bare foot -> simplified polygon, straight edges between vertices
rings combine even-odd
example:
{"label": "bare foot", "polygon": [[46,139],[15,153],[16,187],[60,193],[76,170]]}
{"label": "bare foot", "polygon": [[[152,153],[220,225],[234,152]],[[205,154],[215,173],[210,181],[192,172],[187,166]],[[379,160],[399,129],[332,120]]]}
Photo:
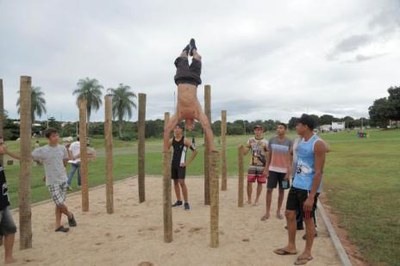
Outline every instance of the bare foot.
{"label": "bare foot", "polygon": [[284,218],[283,215],[279,212],[277,212],[276,217],[279,219],[283,219]]}
{"label": "bare foot", "polygon": [[265,221],[269,219],[270,215],[269,214],[265,214],[265,215],[261,217],[261,221]]}
{"label": "bare foot", "polygon": [[12,257],[10,258],[6,259],[8,258],[5,259],[5,264],[11,264],[17,262],[17,260]]}
{"label": "bare foot", "polygon": [[260,203],[256,202],[252,205],[254,206],[258,206],[259,204]]}
{"label": "bare foot", "polygon": [[247,204],[251,205],[250,204],[252,203],[251,200],[247,200]]}

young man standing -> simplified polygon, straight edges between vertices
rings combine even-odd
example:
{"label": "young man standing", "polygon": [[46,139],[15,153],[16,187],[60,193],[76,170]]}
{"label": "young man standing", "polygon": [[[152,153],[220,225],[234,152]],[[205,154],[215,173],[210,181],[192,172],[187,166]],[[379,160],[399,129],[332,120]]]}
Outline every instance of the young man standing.
{"label": "young man standing", "polygon": [[286,215],[288,230],[288,243],[286,247],[275,250],[274,252],[279,255],[297,254],[295,239],[296,237],[296,210],[300,205],[306,228],[306,243],[304,251],[297,259],[294,264],[297,265],[302,265],[313,259],[311,252],[315,231],[315,226],[312,218],[315,206],[314,204],[318,188],[320,187],[327,148],[324,142],[313,132],[315,125],[314,119],[310,115],[303,114],[296,125],[296,130],[301,139],[297,147],[297,158],[296,171],[293,184],[288,195],[286,207]]}
{"label": "young man standing", "polygon": [[[181,206],[183,204],[181,196],[181,191],[183,196],[184,202],[184,210],[190,210],[190,206],[188,200],[188,191],[185,182],[186,171],[186,167],[193,161],[197,154],[194,144],[183,136],[183,126],[179,124],[175,128],[174,132],[174,136],[169,142],[169,148],[173,147],[173,156],[171,164],[171,177],[174,182],[174,188],[177,200],[172,206],[173,207]],[[186,163],[186,154],[188,149],[192,150],[192,154],[190,160]]]}
{"label": "young man standing", "polygon": [[45,136],[48,140],[48,145],[35,149],[32,153],[33,160],[39,160],[43,162],[45,170],[46,180],[46,184],[56,205],[55,212],[56,221],[55,232],[68,232],[70,228],[65,228],[61,223],[62,213],[68,217],[68,223],[71,228],[77,225],[73,214],[70,212],[65,204],[67,187],[67,176],[65,167],[70,157],[65,146],[59,145],[59,135],[57,130],[51,128],[46,131]]}
{"label": "young man standing", "polygon": [[279,183],[279,191],[277,208],[276,215],[278,219],[283,219],[283,214],[282,216],[281,211],[284,195],[284,189],[282,185],[282,181],[284,180],[288,181],[291,170],[291,159],[290,152],[292,144],[292,141],[285,136],[287,127],[285,123],[279,123],[276,130],[277,135],[269,140],[269,154],[267,163],[264,172],[268,179],[267,185],[266,204],[266,211],[265,215],[260,220],[266,220],[270,218],[270,213],[272,198],[273,191]]}
{"label": "young man standing", "polygon": [[[9,264],[16,261],[13,257],[13,247],[15,238],[15,234],[17,229],[10,211],[9,208],[10,204],[8,196],[8,188],[3,166],[0,163],[0,186],[1,190],[0,197],[0,237],[4,239],[5,259],[4,257],[5,264]],[[6,154],[15,159],[19,160],[20,157],[8,151],[6,146],[2,137],[0,135],[0,154],[2,155]]]}
{"label": "young man standing", "polygon": [[264,139],[263,133],[264,133],[263,127],[260,125],[256,125],[254,128],[254,132],[255,136],[247,141],[244,151],[245,156],[251,150],[251,157],[250,164],[248,169],[247,186],[247,190],[248,204],[251,204],[252,192],[253,188],[252,185],[257,179],[257,191],[255,200],[254,205],[257,205],[262,191],[262,187],[266,182],[266,177],[264,171],[265,166],[267,158],[266,158],[268,150],[268,141]]}

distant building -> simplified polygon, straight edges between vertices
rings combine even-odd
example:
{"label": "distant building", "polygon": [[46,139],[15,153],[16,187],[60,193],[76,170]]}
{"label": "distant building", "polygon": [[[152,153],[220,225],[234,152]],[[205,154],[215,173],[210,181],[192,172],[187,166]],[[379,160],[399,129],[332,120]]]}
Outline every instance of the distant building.
{"label": "distant building", "polygon": [[321,125],[319,128],[321,132],[328,132],[332,130],[332,126],[330,125]]}
{"label": "distant building", "polygon": [[345,122],[332,122],[332,126],[331,126],[333,131],[340,131],[345,130]]}

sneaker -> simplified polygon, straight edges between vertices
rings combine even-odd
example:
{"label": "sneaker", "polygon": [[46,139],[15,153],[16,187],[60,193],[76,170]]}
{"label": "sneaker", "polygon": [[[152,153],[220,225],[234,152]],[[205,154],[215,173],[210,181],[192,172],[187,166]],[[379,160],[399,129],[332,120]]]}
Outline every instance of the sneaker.
{"label": "sneaker", "polygon": [[186,53],[188,56],[191,50],[191,46],[188,44],[182,51],[182,52],[186,52]]}
{"label": "sneaker", "polygon": [[177,207],[182,205],[183,204],[182,201],[179,200],[175,202],[172,206],[173,207]]}
{"label": "sneaker", "polygon": [[187,210],[187,211],[191,209],[189,203],[185,202],[184,205],[184,209]]}
{"label": "sneaker", "polygon": [[195,40],[192,38],[190,41],[189,45],[190,47],[190,56],[193,56],[193,50],[197,50],[196,43],[195,45]]}
{"label": "sneaker", "polygon": [[77,223],[75,219],[73,213],[71,218],[68,218],[68,223],[70,227],[74,227],[77,226]]}
{"label": "sneaker", "polygon": [[55,229],[55,232],[62,232],[67,233],[69,230],[69,228],[66,228],[62,226],[58,227],[60,228]]}

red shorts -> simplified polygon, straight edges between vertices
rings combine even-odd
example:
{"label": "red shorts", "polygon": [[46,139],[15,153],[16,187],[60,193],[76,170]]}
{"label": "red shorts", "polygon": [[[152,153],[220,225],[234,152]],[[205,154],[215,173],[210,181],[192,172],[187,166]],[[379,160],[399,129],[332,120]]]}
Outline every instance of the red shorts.
{"label": "red shorts", "polygon": [[250,166],[248,170],[248,174],[247,178],[248,182],[253,183],[257,180],[257,183],[262,184],[266,183],[266,176],[267,175],[263,174],[264,168],[263,166]]}

